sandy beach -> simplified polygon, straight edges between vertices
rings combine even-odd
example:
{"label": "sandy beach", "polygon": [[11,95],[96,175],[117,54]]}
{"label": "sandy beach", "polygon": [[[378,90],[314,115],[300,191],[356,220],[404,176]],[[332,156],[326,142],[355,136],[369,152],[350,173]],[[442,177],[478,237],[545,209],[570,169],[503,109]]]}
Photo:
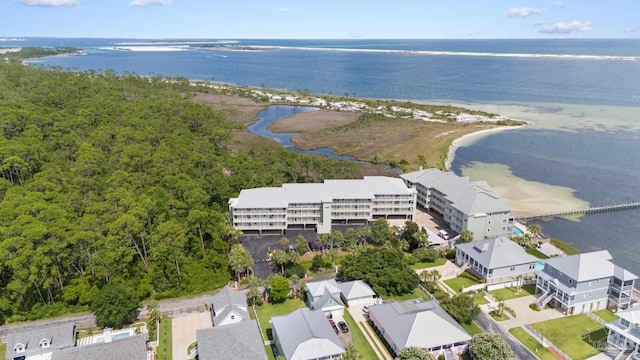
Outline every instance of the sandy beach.
{"label": "sandy beach", "polygon": [[445,161],[445,170],[450,171],[452,163],[454,159],[456,150],[460,147],[470,144],[486,136],[503,131],[518,129],[525,126],[504,126],[502,127],[482,130],[465,135],[454,140],[451,144],[448,149],[447,154]]}

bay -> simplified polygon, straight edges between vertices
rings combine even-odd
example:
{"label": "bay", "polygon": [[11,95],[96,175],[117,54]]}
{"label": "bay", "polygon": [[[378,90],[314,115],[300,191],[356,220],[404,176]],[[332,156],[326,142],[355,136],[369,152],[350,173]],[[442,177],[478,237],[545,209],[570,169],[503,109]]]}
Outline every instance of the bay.
{"label": "bay", "polygon": [[[223,83],[354,97],[401,99],[429,102],[463,104],[472,108],[487,109],[532,123],[528,128],[495,134],[458,148],[452,170],[460,174],[484,168],[486,174],[496,180],[524,179],[526,187],[535,190],[535,184],[545,184],[570,190],[562,193],[593,205],[640,200],[640,140],[640,62],[605,59],[473,56],[456,54],[438,55],[418,54],[413,51],[482,52],[505,54],[562,54],[604,56],[640,56],[640,40],[582,39],[550,40],[236,40],[228,44],[240,46],[270,46],[268,51],[233,51],[195,48],[186,40],[168,42],[187,46],[185,51],[167,52],[113,51],[105,48],[140,40],[124,39],[26,39],[21,43],[85,48],[86,56],[62,56],[36,60],[41,66],[57,66],[79,70],[114,70],[119,73],[132,72],[145,76],[180,76],[196,80],[213,80]],[[545,234],[567,241],[584,251],[606,249],[612,253],[616,262],[640,275],[640,220],[639,212],[635,210],[586,216],[579,219],[565,220],[560,219],[541,223]]]}

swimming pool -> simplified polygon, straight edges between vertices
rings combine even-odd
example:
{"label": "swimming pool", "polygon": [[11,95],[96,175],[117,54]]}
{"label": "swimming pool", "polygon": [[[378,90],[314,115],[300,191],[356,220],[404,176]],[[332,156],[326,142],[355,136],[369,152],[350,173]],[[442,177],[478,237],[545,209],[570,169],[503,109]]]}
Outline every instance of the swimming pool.
{"label": "swimming pool", "polygon": [[521,236],[524,235],[524,232],[519,228],[515,226],[512,226],[512,233],[517,236]]}
{"label": "swimming pool", "polygon": [[112,335],[112,340],[117,340],[125,338],[130,336],[130,332],[124,332],[120,333]]}

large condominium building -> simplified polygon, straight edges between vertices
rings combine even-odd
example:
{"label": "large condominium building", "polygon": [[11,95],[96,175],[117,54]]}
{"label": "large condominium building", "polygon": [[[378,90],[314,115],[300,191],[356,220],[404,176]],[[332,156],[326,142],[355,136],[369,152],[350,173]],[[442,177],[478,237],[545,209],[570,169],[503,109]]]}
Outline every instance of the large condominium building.
{"label": "large condominium building", "polygon": [[460,177],[450,172],[443,172],[437,169],[427,169],[401,175],[407,186],[417,190],[417,204],[426,209],[435,211],[442,215],[444,219],[453,230],[459,233],[466,229],[472,232],[475,240],[510,235],[514,215],[508,202],[497,195],[486,182],[482,181],[471,182],[467,177]]}
{"label": "large condominium building", "polygon": [[246,233],[283,232],[287,229],[317,229],[318,234],[331,232],[331,224],[342,223],[360,223],[365,224],[379,217],[413,219],[415,215],[416,191],[407,187],[401,179],[381,176],[371,176],[353,180],[326,180],[322,183],[304,184],[285,184],[278,188],[268,187],[242,190],[237,198],[229,199],[229,206],[234,227]]}

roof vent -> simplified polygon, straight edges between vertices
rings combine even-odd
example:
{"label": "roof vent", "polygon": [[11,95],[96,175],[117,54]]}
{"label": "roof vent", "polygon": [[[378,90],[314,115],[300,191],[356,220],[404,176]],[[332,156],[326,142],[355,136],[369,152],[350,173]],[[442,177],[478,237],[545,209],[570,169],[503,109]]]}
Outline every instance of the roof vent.
{"label": "roof vent", "polygon": [[489,243],[487,242],[488,243],[484,243],[482,246],[481,252],[485,252],[489,250]]}

